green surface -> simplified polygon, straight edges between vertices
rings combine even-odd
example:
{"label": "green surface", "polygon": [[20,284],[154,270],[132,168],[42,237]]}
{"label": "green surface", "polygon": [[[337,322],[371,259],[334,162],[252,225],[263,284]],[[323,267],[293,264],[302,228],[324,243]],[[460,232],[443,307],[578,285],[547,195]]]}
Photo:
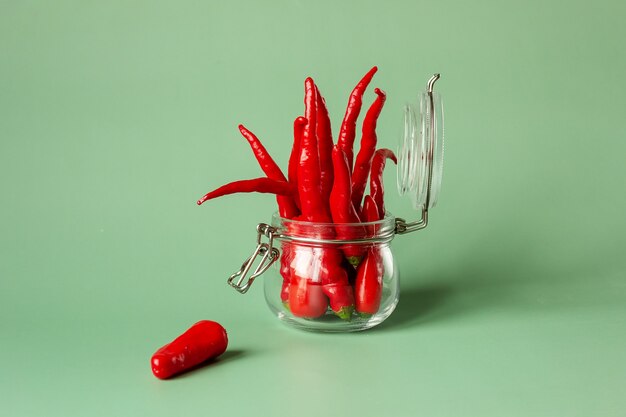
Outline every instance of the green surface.
{"label": "green surface", "polygon": [[[0,416],[272,415],[277,416],[619,416],[626,410],[626,263],[625,122],[626,106],[625,3],[617,1],[492,1],[427,2],[216,2],[30,1],[0,3]],[[446,104],[446,161],[443,193],[427,230],[395,239],[394,246],[403,275],[401,300],[396,313],[375,331],[346,335],[309,334],[284,327],[266,309],[260,282],[244,297],[227,287],[225,279],[253,249],[255,224],[270,220],[275,200],[266,196],[232,196],[198,208],[193,202],[211,188],[234,179],[261,175],[236,127],[241,121],[258,133],[283,166],[288,156],[293,118],[302,112],[302,81],[313,75],[326,97],[336,127],[354,82],[374,63],[381,68],[373,84],[386,90],[389,98],[378,128],[381,144],[395,147],[403,102],[413,99],[434,71],[443,74],[438,86]],[[157,348],[203,317],[221,322],[229,332],[231,345],[221,361],[165,383],[151,376],[148,359]],[[389,210],[407,217],[412,215],[393,191],[393,172],[387,172]]]}

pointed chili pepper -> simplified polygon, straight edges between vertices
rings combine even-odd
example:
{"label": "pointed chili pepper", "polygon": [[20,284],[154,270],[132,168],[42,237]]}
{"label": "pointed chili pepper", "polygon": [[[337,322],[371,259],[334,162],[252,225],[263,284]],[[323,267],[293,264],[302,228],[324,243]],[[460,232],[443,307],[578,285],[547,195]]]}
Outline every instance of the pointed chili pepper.
{"label": "pointed chili pepper", "polygon": [[324,98],[320,94],[319,90],[316,85],[317,97],[317,118],[316,129],[319,153],[320,175],[320,190],[323,201],[328,201],[333,184],[333,179],[334,175],[332,163],[332,154],[333,144],[331,124]]}
{"label": "pointed chili pepper", "polygon": [[305,115],[307,122],[304,128],[300,148],[300,158],[298,168],[298,190],[300,199],[302,215],[306,221],[321,222],[330,222],[330,215],[322,199],[320,185],[320,172],[318,146],[316,134],[317,108],[316,90],[313,79],[309,77],[305,81]]}
{"label": "pointed chili pepper", "polygon": [[382,296],[383,263],[378,250],[373,248],[368,250],[367,255],[357,269],[357,275],[355,283],[355,307],[357,312],[362,316],[367,317],[378,312]]}
{"label": "pointed chili pepper", "polygon": [[[333,221],[336,225],[335,229],[337,238],[347,240],[355,238],[359,233],[358,227],[353,225],[342,227],[341,224],[350,223],[360,223],[359,217],[351,201],[351,185],[350,174],[347,160],[344,152],[335,144],[332,153],[332,158],[334,173],[334,178],[333,187],[330,196],[330,208]],[[363,248],[357,245],[347,245],[343,247],[343,251],[350,264],[357,266],[364,254]]]}
{"label": "pointed chili pepper", "polygon": [[[300,168],[298,172],[298,182],[304,220],[320,223],[328,223],[332,222],[328,200],[324,200],[321,194],[319,156],[318,143],[316,135],[317,129],[317,91],[311,78],[305,79],[305,116],[309,122],[304,129],[301,150]],[[349,284],[347,275],[341,266],[343,255],[337,248],[322,248],[313,251],[312,265],[319,264],[319,273],[321,277],[323,291],[329,299],[330,305],[335,314],[344,319],[350,320],[354,305],[353,289]],[[330,228],[319,232],[321,238],[334,238],[334,230]],[[290,291],[290,303],[292,298],[291,293],[292,285]],[[314,273],[312,269],[309,274]]]}
{"label": "pointed chili pepper", "polygon": [[[294,125],[293,129],[294,133],[294,140],[288,164],[288,177],[289,183],[293,186],[295,190],[298,190],[298,170],[300,155],[300,146],[302,139],[303,130],[307,122],[306,118],[299,116],[294,121]],[[301,209],[300,199],[298,193],[295,193],[294,199],[298,208]]]}
{"label": "pointed chili pepper", "polygon": [[376,65],[370,69],[354,88],[350,96],[344,117],[341,125],[337,143],[341,149],[345,152],[351,172],[353,165],[353,144],[355,139],[356,129],[356,124],[362,105],[362,96],[377,70]]}
{"label": "pointed chili pepper", "polygon": [[[270,178],[282,181],[287,181],[282,171],[272,158],[256,135],[240,124],[239,129],[241,133],[248,141],[264,173]],[[283,282],[281,292],[281,299],[286,308],[288,309],[290,277],[290,246],[283,245],[280,262],[280,273],[283,278]],[[280,216],[284,218],[292,219],[300,214],[295,197],[278,195],[276,196]],[[296,119],[298,125],[303,125],[303,118]],[[300,135],[297,135],[299,144]]]}
{"label": "pointed chili pepper", "polygon": [[378,220],[383,219],[385,215],[384,198],[383,173],[385,166],[386,159],[390,159],[397,164],[397,160],[395,154],[391,150],[383,148],[376,151],[372,162],[370,178],[370,193],[378,209]]}
{"label": "pointed chili pepper", "polygon": [[[287,180],[281,169],[276,163],[256,135],[245,127],[241,123],[238,127],[242,135],[248,141],[261,168],[268,178],[286,182]],[[277,202],[279,209],[280,217],[291,219],[299,215],[299,211],[292,196],[285,196],[277,195]]]}
{"label": "pointed chili pepper", "polygon": [[356,159],[354,169],[352,175],[352,202],[357,210],[361,207],[361,202],[366,186],[366,184],[377,143],[376,128],[378,116],[379,116],[386,99],[385,93],[376,87],[375,92],[377,96],[367,112],[363,122],[361,143],[359,152]]}
{"label": "pointed chili pepper", "polygon": [[265,193],[288,196],[293,195],[293,190],[290,184],[285,181],[279,181],[263,177],[254,179],[235,181],[220,187],[206,194],[196,202],[199,206],[206,201],[212,199],[226,195],[237,193],[248,193],[252,192]]}
{"label": "pointed chili pepper", "polygon": [[[361,212],[361,219],[365,222],[369,223],[378,221],[379,211],[375,202],[373,198],[369,195],[367,195],[364,200],[363,208]],[[376,225],[367,225],[366,228],[368,236],[373,236],[376,232]]]}
{"label": "pointed chili pepper", "polygon": [[[355,294],[355,306],[356,310],[361,316],[368,317],[378,312],[382,296],[383,279],[384,271],[382,259],[379,250],[375,247],[371,247],[368,251],[366,256],[357,269],[357,274],[354,288]],[[365,198],[363,211],[366,222],[378,221],[378,209],[372,197],[368,195]]]}

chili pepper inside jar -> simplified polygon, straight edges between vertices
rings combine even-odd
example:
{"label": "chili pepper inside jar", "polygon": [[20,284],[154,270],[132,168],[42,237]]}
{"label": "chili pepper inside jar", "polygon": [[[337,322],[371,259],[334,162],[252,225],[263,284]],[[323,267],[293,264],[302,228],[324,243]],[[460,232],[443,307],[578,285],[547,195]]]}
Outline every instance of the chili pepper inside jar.
{"label": "chili pepper inside jar", "polygon": [[[228,280],[229,284],[241,293],[247,292],[255,279],[263,273],[265,298],[272,312],[286,324],[305,330],[328,332],[343,332],[365,330],[382,322],[391,315],[400,298],[398,269],[391,246],[394,236],[420,230],[427,226],[429,209],[436,205],[440,188],[443,162],[443,108],[440,96],[432,90],[439,76],[435,74],[428,82],[426,91],[419,95],[419,110],[408,104],[404,109],[404,133],[397,153],[397,180],[399,193],[410,198],[413,206],[421,215],[415,222],[396,217],[386,210],[382,194],[382,172],[387,159],[396,160],[394,153],[386,149],[375,150],[371,145],[364,156],[359,152],[352,168],[352,151],[343,150],[341,132],[336,146],[330,145],[325,152],[326,162],[322,161],[322,144],[319,144],[319,159],[314,167],[332,164],[330,179],[319,172],[315,175],[333,183],[327,185],[330,213],[315,207],[316,201],[308,199],[304,182],[311,179],[310,166],[303,166],[298,187],[305,187],[305,192],[287,208],[279,202],[281,210],[272,217],[271,224],[260,223],[257,227],[257,246],[252,254]],[[297,173],[290,160],[289,179],[276,175],[271,181],[273,192],[283,198],[289,194],[288,185]],[[299,144],[308,147],[307,135],[315,136],[305,119],[319,119],[319,115],[309,113],[295,121],[294,132],[305,137]],[[361,201],[365,187],[357,172],[363,160],[370,162],[366,167],[370,177],[370,193]],[[362,144],[366,141],[368,117],[377,118],[375,101],[365,117]],[[384,93],[377,89],[378,113],[384,101]],[[305,216],[307,203],[311,205],[316,216]],[[309,84],[306,92],[317,91],[315,85]],[[302,215],[285,217],[301,209]],[[318,94],[317,104],[325,104]],[[314,98],[309,95],[309,106]],[[324,189],[323,183],[315,186]]]}

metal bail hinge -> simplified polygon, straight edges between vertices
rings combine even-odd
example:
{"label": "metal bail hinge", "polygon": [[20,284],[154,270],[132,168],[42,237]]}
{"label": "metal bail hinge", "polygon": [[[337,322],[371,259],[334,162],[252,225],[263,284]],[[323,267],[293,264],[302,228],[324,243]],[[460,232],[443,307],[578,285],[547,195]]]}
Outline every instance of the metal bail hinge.
{"label": "metal bail hinge", "polygon": [[[279,257],[280,253],[278,249],[273,247],[273,242],[274,234],[276,230],[268,224],[261,223],[257,225],[257,246],[252,254],[242,265],[240,269],[228,278],[228,284],[242,294],[246,293],[256,277],[264,273]],[[245,284],[243,283],[256,260],[257,256],[261,258],[254,271]],[[262,242],[262,236],[268,237],[268,243]]]}

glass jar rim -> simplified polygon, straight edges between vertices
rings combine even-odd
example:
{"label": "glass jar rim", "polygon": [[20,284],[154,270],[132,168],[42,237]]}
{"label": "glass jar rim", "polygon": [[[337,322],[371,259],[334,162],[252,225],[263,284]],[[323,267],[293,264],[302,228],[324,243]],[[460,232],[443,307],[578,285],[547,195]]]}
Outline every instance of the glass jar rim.
{"label": "glass jar rim", "polygon": [[272,216],[272,220],[280,220],[281,224],[289,224],[306,226],[317,227],[335,227],[339,226],[344,227],[355,227],[385,225],[395,225],[396,217],[387,210],[383,219],[371,222],[345,223],[323,222],[315,222],[285,218],[280,216],[279,212],[274,212]]}
{"label": "glass jar rim", "polygon": [[[396,232],[396,217],[387,211],[385,217],[380,220],[372,222],[354,223],[344,223],[314,222],[289,219],[281,217],[278,213],[274,213],[272,217],[272,223],[276,232],[272,237],[280,240],[310,244],[335,244],[339,245],[350,244],[364,244],[390,242],[395,236]],[[328,235],[331,230],[348,232],[349,238],[345,236],[339,237]],[[298,233],[293,233],[289,230],[298,230]]]}

